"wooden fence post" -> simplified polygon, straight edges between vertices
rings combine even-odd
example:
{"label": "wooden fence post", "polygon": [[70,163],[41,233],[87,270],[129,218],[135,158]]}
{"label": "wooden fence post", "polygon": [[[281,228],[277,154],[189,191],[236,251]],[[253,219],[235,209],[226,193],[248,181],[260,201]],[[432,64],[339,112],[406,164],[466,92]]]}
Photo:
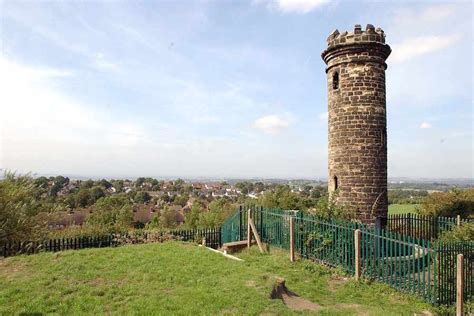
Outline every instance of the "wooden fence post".
{"label": "wooden fence post", "polygon": [[357,282],[360,278],[361,274],[361,239],[361,233],[360,229],[356,229],[354,233],[355,247],[355,278]]}
{"label": "wooden fence post", "polygon": [[462,316],[463,314],[463,299],[464,279],[463,254],[458,254],[457,257],[457,270],[456,277],[457,275],[456,290],[456,316]]}
{"label": "wooden fence post", "polygon": [[290,232],[290,261],[293,262],[295,261],[295,248],[294,223],[294,219],[292,215],[290,218],[290,228],[289,226]]}
{"label": "wooden fence post", "polygon": [[459,215],[458,214],[456,220],[457,226],[460,226],[461,224],[461,216]]}
{"label": "wooden fence post", "polygon": [[247,223],[247,248],[250,248],[251,246],[251,241],[252,237],[251,230],[251,226],[250,224],[252,216],[251,215],[251,209],[249,208],[247,212],[248,212]]}

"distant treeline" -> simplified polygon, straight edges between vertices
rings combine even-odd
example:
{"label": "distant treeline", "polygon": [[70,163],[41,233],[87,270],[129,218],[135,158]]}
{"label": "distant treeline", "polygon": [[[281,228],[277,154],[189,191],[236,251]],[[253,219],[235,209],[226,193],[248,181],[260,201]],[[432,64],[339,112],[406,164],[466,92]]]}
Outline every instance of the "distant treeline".
{"label": "distant treeline", "polygon": [[388,189],[388,204],[420,204],[423,202],[424,198],[428,196],[429,194],[427,190],[420,190],[400,189]]}

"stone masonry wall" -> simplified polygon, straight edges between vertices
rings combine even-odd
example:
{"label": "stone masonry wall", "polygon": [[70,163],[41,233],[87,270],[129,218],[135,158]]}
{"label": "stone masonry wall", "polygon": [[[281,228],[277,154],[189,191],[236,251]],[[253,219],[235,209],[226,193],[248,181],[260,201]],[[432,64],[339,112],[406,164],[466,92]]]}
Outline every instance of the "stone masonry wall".
{"label": "stone masonry wall", "polygon": [[[386,216],[388,207],[387,192],[387,147],[385,73],[386,65],[385,61],[391,51],[390,47],[385,44],[385,35],[381,29],[376,30],[369,24],[364,32],[357,24],[353,33],[345,32],[341,34],[336,30],[328,37],[328,48],[321,54],[327,65],[329,128],[329,189],[337,204],[343,205],[347,208],[356,212],[358,218],[364,222],[373,222],[376,216]],[[338,194],[332,194],[337,187]]]}

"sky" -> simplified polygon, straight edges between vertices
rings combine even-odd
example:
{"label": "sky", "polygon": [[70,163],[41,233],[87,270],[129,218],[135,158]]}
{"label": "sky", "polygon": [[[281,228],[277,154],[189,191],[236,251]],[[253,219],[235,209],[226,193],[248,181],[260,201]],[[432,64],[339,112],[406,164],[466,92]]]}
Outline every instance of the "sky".
{"label": "sky", "polygon": [[372,24],[383,29],[393,52],[387,61],[388,177],[435,178],[473,178],[474,145],[473,136],[473,6],[471,2],[298,0],[174,1],[0,1],[0,168],[25,173],[117,178],[144,176],[162,177],[277,178],[325,178],[327,174],[327,102],[325,65],[320,55],[326,46],[326,38],[335,29],[351,31],[355,24]]}

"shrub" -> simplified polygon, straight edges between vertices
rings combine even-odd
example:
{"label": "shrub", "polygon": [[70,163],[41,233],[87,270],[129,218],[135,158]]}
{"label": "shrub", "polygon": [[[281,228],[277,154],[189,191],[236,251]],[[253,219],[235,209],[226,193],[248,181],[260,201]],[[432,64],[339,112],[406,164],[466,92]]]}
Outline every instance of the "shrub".
{"label": "shrub", "polygon": [[132,204],[126,195],[122,194],[108,196],[98,200],[95,204],[92,212],[87,219],[86,224],[89,226],[93,226],[104,231],[113,232],[124,230],[131,226],[133,219]]}
{"label": "shrub", "polygon": [[308,210],[308,213],[312,214],[327,220],[335,219],[338,220],[351,220],[355,218],[355,214],[354,209],[348,206],[344,206],[338,205],[335,202],[340,191],[336,190],[331,195],[331,196],[327,193],[319,199],[315,207]]}
{"label": "shrub", "polygon": [[42,193],[39,187],[29,175],[24,175],[16,176],[14,173],[6,172],[4,178],[0,183],[0,240],[39,240],[47,234],[47,225],[49,214],[57,208],[57,204],[41,198]]}
{"label": "shrub", "polygon": [[458,189],[447,192],[435,192],[425,198],[418,213],[423,215],[442,216],[453,217],[459,215],[463,217],[474,217],[474,187],[473,189],[461,190]]}
{"label": "shrub", "polygon": [[450,230],[443,232],[439,239],[439,241],[474,241],[474,223],[463,223],[459,226],[457,226]]}

